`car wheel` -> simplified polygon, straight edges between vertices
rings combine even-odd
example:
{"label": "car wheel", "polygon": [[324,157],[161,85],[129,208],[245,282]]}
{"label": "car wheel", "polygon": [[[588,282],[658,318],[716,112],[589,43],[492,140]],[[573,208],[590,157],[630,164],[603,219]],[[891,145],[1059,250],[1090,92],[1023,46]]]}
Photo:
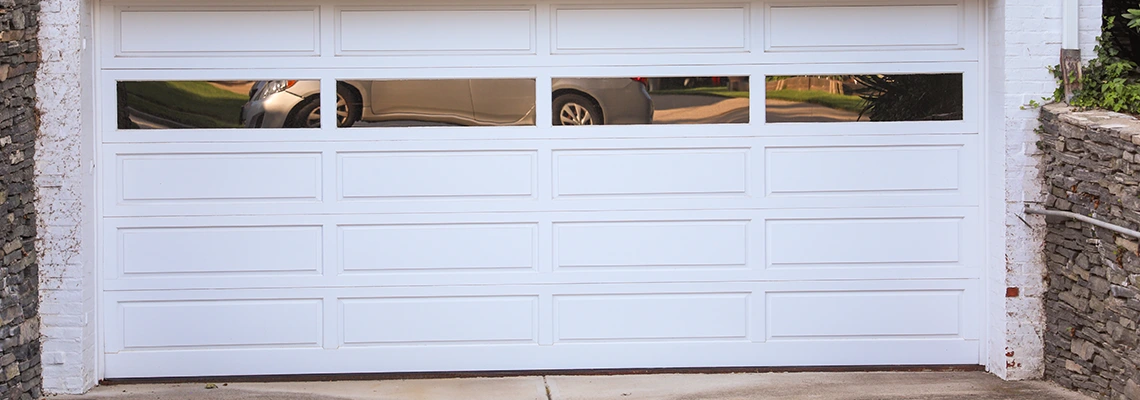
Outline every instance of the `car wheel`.
{"label": "car wheel", "polygon": [[313,96],[297,106],[292,113],[287,125],[290,128],[320,128],[320,96]]}
{"label": "car wheel", "polygon": [[[292,114],[292,117],[289,123],[289,127],[298,128],[320,128],[320,96],[313,96],[299,105]],[[338,86],[336,103],[337,121],[339,127],[351,127],[360,117],[360,106],[359,102],[354,101],[351,105],[348,100],[356,97],[346,88]]]}
{"label": "car wheel", "polygon": [[591,101],[585,97],[577,94],[565,94],[556,98],[553,103],[554,125],[603,125],[603,117],[600,108]]}

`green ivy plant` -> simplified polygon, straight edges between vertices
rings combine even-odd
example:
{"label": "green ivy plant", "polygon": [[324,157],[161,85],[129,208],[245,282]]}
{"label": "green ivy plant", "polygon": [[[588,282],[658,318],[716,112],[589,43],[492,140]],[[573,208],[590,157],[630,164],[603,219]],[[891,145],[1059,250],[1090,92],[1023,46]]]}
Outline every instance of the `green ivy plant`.
{"label": "green ivy plant", "polygon": [[[1136,63],[1119,57],[1119,51],[1112,43],[1111,29],[1115,26],[1115,17],[1107,17],[1105,26],[1095,48],[1096,56],[1086,67],[1082,68],[1081,90],[1075,93],[1070,105],[1083,108],[1100,108],[1118,112],[1140,114],[1140,74]],[[1130,21],[1129,26],[1140,31],[1140,8],[1124,15]],[[1054,94],[1054,101],[1061,101],[1064,95],[1063,88],[1059,87]],[[1057,79],[1062,79],[1060,68],[1052,68]]]}
{"label": "green ivy plant", "polygon": [[1140,30],[1140,9],[1128,9],[1126,13],[1122,16],[1129,20],[1127,27],[1134,29]]}

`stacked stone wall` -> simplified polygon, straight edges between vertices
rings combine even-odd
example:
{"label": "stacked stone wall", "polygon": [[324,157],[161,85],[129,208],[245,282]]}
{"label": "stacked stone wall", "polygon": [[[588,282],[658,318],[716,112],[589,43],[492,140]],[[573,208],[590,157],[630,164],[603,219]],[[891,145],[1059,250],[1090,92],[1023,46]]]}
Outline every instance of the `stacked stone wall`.
{"label": "stacked stone wall", "polygon": [[38,304],[38,268],[35,247],[36,234],[35,193],[33,163],[38,120],[35,108],[36,94],[34,88],[38,59],[37,37],[39,5],[38,0],[0,0],[0,261],[0,387],[0,399],[24,400],[41,398],[41,376]]}
{"label": "stacked stone wall", "polygon": [[[1045,377],[1061,385],[1098,398],[1140,400],[1140,243],[1139,239],[1075,220],[1049,217],[1045,251],[1047,267],[1045,354]],[[1100,111],[1077,112],[1062,105],[1048,105],[1042,112],[1041,142],[1045,187],[1048,192],[1044,208],[1073,212],[1140,231],[1140,121],[1128,116]]]}

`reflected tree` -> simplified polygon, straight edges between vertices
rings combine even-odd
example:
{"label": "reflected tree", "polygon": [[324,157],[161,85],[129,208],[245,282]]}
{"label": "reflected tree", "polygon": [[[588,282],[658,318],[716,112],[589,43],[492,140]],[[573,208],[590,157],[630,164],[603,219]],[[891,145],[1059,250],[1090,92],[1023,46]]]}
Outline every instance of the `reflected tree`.
{"label": "reflected tree", "polygon": [[854,78],[862,87],[858,95],[866,101],[859,118],[865,117],[872,121],[916,121],[959,120],[963,119],[963,89],[962,74],[908,74],[904,75],[861,75]]}

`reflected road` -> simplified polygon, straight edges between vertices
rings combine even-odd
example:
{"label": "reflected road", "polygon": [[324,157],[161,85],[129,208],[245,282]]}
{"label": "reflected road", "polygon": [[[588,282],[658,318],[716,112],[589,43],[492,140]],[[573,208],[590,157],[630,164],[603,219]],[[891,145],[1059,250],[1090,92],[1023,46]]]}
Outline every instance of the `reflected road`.
{"label": "reflected road", "polygon": [[731,98],[715,96],[697,95],[653,94],[653,98],[655,109],[653,124],[701,124],[724,123],[749,123],[749,98]]}
{"label": "reflected road", "polygon": [[772,99],[767,99],[766,104],[766,122],[772,123],[787,122],[850,122],[859,120],[859,114],[855,112],[831,108],[826,106],[811,103]]}

